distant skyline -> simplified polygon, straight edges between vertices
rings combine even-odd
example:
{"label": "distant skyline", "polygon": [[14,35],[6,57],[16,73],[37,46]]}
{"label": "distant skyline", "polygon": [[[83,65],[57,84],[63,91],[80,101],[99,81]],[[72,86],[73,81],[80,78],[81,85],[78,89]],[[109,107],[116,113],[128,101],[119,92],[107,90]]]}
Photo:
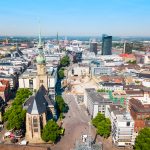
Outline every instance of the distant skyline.
{"label": "distant skyline", "polygon": [[150,18],[149,20],[150,12],[150,0],[0,0],[0,36],[36,36],[38,33],[38,21],[40,18],[41,26],[41,34],[44,36],[54,36],[58,32],[60,36],[100,36],[104,33],[114,36],[150,36]]}

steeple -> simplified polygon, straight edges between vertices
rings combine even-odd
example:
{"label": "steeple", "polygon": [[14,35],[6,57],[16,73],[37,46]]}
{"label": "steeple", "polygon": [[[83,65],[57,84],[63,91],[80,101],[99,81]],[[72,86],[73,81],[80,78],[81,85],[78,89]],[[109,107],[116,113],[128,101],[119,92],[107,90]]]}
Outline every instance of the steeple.
{"label": "steeple", "polygon": [[40,21],[39,22],[39,38],[38,45],[38,49],[42,49],[41,34],[41,30]]}
{"label": "steeple", "polygon": [[45,64],[45,59],[43,51],[43,46],[41,40],[41,34],[40,21],[39,23],[39,35],[38,48],[38,56],[36,58],[36,62],[39,64]]}

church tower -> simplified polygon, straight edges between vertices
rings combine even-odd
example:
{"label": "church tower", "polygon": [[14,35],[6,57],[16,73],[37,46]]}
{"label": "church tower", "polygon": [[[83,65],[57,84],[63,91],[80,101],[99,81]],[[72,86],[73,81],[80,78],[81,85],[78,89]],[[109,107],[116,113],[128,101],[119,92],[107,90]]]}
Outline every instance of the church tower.
{"label": "church tower", "polygon": [[37,57],[36,56],[37,69],[36,84],[37,84],[36,88],[37,86],[36,90],[37,90],[42,86],[40,85],[45,85],[43,86],[47,89],[45,90],[48,90],[48,77],[46,67],[46,62],[43,52],[43,46],[41,42],[41,33],[40,31],[39,36],[38,49],[38,53],[39,53]]}

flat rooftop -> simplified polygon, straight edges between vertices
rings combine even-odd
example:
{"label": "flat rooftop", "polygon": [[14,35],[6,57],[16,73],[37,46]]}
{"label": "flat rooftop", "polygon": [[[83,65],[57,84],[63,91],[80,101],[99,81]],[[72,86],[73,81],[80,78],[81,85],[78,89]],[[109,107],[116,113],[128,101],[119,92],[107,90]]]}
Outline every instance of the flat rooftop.
{"label": "flat rooftop", "polygon": [[98,103],[99,105],[104,104],[102,105],[110,104],[113,102],[108,99],[106,99],[99,93],[93,88],[87,88],[85,89],[88,95],[91,99],[93,102],[94,103]]}

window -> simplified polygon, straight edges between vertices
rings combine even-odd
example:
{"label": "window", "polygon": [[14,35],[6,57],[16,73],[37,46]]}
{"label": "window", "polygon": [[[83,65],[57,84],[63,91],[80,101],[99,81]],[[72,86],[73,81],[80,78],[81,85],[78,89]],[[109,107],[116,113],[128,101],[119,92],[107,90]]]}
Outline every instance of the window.
{"label": "window", "polygon": [[130,126],[130,122],[127,122],[127,126]]}
{"label": "window", "polygon": [[141,116],[139,115],[137,115],[137,119],[141,119]]}
{"label": "window", "polygon": [[34,117],[33,120],[33,127],[38,127],[38,121],[36,117]]}
{"label": "window", "polygon": [[40,80],[40,83],[43,83],[43,80]]}
{"label": "window", "polygon": [[33,80],[31,79],[29,79],[29,88],[33,88]]}
{"label": "window", "polygon": [[35,127],[34,132],[38,132],[38,128],[36,128]]}

